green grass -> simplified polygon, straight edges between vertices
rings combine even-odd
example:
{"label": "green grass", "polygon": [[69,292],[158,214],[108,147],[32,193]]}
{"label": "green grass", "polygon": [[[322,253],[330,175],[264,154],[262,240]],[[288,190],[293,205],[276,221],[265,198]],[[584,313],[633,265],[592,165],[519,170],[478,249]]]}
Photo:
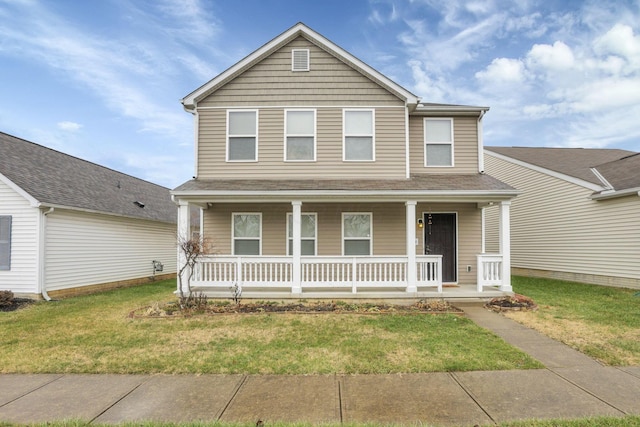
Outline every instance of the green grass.
{"label": "green grass", "polygon": [[529,312],[513,313],[508,316],[572,346],[582,352],[612,366],[631,365],[640,365],[640,294],[638,290],[608,287],[548,279],[535,278],[513,277],[514,292],[532,297],[539,306],[538,312]]}
{"label": "green grass", "polygon": [[54,302],[42,302],[16,312],[0,313],[0,373],[232,373],[265,374],[388,373],[517,369],[541,368],[539,363],[463,317],[451,315],[409,314],[242,314],[202,316],[187,318],[133,319],[126,317],[132,310],[158,302],[173,301],[174,280]]}

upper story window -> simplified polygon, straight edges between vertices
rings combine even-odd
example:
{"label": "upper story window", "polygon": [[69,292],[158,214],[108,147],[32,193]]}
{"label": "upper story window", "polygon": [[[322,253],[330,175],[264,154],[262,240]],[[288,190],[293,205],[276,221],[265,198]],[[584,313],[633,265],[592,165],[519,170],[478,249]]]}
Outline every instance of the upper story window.
{"label": "upper story window", "polygon": [[424,123],[425,153],[425,167],[450,167],[454,166],[454,157],[453,119],[449,118],[425,118]]}
{"label": "upper story window", "polygon": [[0,216],[0,270],[10,270],[11,266],[11,236],[12,216]]}
{"label": "upper story window", "polygon": [[297,71],[309,71],[310,69],[309,53],[309,49],[292,49],[292,71],[296,72]]}
{"label": "upper story window", "polygon": [[258,112],[255,110],[229,110],[227,118],[227,161],[258,161]]}
{"label": "upper story window", "polygon": [[[307,255],[312,256],[316,255],[317,218],[317,214],[313,213],[301,213],[301,255]],[[292,214],[287,212],[287,255],[293,255],[293,227]]]}
{"label": "upper story window", "polygon": [[375,125],[374,110],[358,110],[351,109],[343,111],[343,160],[348,161],[375,161],[375,138],[374,131]]}
{"label": "upper story window", "polygon": [[261,238],[262,226],[261,228],[262,216],[260,213],[235,213],[232,215],[233,221],[232,233],[233,249],[233,255],[261,255]]}
{"label": "upper story window", "polygon": [[316,114],[315,110],[285,110],[285,161],[316,161],[316,156],[315,142],[316,138]]}

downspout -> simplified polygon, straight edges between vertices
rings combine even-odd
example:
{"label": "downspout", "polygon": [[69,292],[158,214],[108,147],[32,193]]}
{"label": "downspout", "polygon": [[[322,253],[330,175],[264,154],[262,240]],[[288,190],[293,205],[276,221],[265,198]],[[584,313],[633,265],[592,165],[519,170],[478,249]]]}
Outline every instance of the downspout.
{"label": "downspout", "polygon": [[409,122],[409,107],[405,102],[405,169],[406,179],[410,179],[410,172],[411,174],[410,165],[410,145]]}
{"label": "downspout", "polygon": [[55,209],[51,207],[46,211],[42,212],[40,228],[39,245],[39,279],[39,289],[42,296],[46,301],[51,301],[52,299],[48,294],[46,288],[46,281],[45,283],[46,276],[45,272],[46,256],[46,246],[45,242],[46,236],[46,231],[47,215],[51,214]]}
{"label": "downspout", "polygon": [[478,143],[478,169],[479,173],[483,174],[485,173],[484,168],[484,155],[483,140],[482,123],[482,119],[486,112],[486,110],[482,110],[479,116],[477,121]]}

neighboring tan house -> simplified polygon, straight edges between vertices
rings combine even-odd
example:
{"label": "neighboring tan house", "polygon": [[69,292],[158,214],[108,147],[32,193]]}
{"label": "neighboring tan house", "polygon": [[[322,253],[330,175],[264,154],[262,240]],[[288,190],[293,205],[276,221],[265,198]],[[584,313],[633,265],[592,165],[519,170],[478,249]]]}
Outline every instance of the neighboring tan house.
{"label": "neighboring tan house", "polygon": [[177,210],[168,189],[0,132],[0,290],[10,290],[17,296],[50,299],[144,282],[176,275],[176,226]]}
{"label": "neighboring tan house", "polygon": [[[615,149],[535,148],[518,147],[485,147],[485,171],[522,191],[512,205],[511,228],[512,274],[547,277],[594,284],[640,288],[640,153]],[[487,224],[491,223],[496,214],[487,210]],[[488,249],[495,247],[496,236],[486,242]]]}
{"label": "neighboring tan house", "polygon": [[[486,286],[498,287],[503,292],[511,291],[509,271],[509,203],[518,191],[483,172],[482,118],[489,108],[483,107],[422,103],[418,97],[306,26],[298,23],[184,98],[181,103],[195,117],[195,177],[171,192],[179,207],[179,236],[189,235],[189,205],[202,207],[204,238],[214,244],[210,255],[202,258],[194,270],[193,289],[213,295],[228,295],[230,286],[240,285],[244,296],[323,297],[375,297],[474,296]],[[483,207],[499,204],[503,219],[499,231],[503,254],[483,254]],[[498,294],[493,287],[481,295]]]}

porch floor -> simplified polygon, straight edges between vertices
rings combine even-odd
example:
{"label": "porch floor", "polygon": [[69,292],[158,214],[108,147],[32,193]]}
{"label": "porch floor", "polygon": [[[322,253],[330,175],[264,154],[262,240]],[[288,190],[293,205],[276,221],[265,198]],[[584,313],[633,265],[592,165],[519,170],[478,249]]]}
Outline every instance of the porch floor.
{"label": "porch floor", "polygon": [[[302,299],[325,300],[339,300],[343,299],[354,300],[404,300],[429,299],[433,298],[451,300],[484,300],[507,295],[512,293],[500,291],[497,287],[485,287],[482,292],[478,292],[476,285],[464,285],[448,286],[444,285],[441,294],[433,287],[418,288],[418,292],[410,293],[398,288],[388,287],[390,288],[380,287],[373,288],[359,287],[357,293],[352,293],[350,289],[344,288],[305,288],[301,294],[293,294],[290,287],[250,287],[244,288],[241,295],[241,299],[274,300],[298,300]],[[210,298],[230,299],[232,296],[231,289],[204,287],[192,287],[192,292],[197,294],[201,293]]]}

